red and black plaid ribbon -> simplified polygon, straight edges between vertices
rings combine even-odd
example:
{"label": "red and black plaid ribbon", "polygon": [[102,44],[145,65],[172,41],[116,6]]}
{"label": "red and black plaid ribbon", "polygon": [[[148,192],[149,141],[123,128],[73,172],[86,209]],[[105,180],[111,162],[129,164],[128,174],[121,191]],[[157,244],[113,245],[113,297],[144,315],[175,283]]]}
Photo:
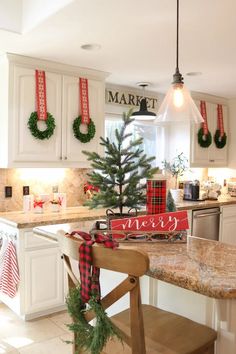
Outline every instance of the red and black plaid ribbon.
{"label": "red and black plaid ribbon", "polygon": [[146,201],[147,199],[146,205],[147,213],[150,214],[154,214],[165,213],[166,211],[166,180],[148,180],[147,183],[147,190]]}
{"label": "red and black plaid ribbon", "polygon": [[95,240],[96,241],[92,240],[91,235],[87,233],[80,231],[75,231],[71,232],[70,236],[79,235],[82,239],[86,241],[80,245],[79,250],[79,266],[81,286],[81,297],[83,302],[85,303],[89,301],[91,295],[95,295],[98,301],[101,295],[99,278],[100,274],[100,269],[96,267],[92,266],[92,246],[95,242],[104,244],[105,247],[114,249],[118,247],[118,243],[101,234],[97,234]]}

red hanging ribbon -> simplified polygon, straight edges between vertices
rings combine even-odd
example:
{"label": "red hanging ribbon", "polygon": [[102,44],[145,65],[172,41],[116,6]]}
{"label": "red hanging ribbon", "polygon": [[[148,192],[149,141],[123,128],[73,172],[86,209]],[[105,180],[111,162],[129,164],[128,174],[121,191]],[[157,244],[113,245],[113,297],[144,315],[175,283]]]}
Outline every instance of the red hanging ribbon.
{"label": "red hanging ribbon", "polygon": [[225,132],[224,131],[223,115],[223,110],[222,105],[218,104],[217,107],[217,122],[218,128],[220,131],[220,135],[221,139],[223,137]]}
{"label": "red hanging ribbon", "polygon": [[203,124],[202,122],[203,134],[206,135],[208,134],[208,128],[207,117],[206,106],[206,102],[204,101],[200,101],[200,108],[201,114],[204,120]]}
{"label": "red hanging ribbon", "polygon": [[35,70],[36,88],[36,106],[38,116],[38,120],[46,120],[47,118],[47,111],[46,92],[46,84],[45,71],[37,70]]}
{"label": "red hanging ribbon", "polygon": [[95,235],[95,241],[92,239],[90,234],[80,231],[75,230],[70,234],[66,234],[72,236],[79,235],[85,242],[80,245],[79,250],[79,266],[81,286],[81,297],[83,302],[88,302],[92,294],[96,295],[97,299],[100,300],[100,294],[101,296],[99,277],[100,273],[100,269],[96,267],[92,267],[92,246],[95,242],[98,243],[103,243],[105,247],[114,249],[118,247],[118,242],[111,240],[106,236],[99,234]]}
{"label": "red hanging ribbon", "polygon": [[82,117],[81,122],[88,125],[90,122],[89,106],[88,87],[88,80],[84,78],[80,78],[79,81],[80,102],[81,111],[81,115]]}

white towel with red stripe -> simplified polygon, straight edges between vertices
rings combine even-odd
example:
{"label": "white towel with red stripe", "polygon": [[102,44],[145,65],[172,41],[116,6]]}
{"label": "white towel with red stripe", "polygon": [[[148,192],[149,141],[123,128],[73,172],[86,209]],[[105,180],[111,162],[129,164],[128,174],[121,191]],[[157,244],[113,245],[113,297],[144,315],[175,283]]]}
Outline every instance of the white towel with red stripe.
{"label": "white towel with red stripe", "polygon": [[10,240],[8,243],[3,259],[2,270],[0,277],[0,291],[5,294],[12,298],[16,295],[17,290],[17,286],[20,280],[17,259],[16,249],[14,243]]}

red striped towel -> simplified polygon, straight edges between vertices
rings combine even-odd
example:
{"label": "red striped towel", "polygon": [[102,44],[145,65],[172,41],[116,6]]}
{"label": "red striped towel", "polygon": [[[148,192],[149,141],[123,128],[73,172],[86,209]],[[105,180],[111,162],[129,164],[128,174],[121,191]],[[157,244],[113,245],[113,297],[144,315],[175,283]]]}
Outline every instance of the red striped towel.
{"label": "red striped towel", "polygon": [[20,279],[17,261],[16,249],[15,246],[12,241],[9,241],[4,257],[3,261],[3,265],[2,272],[0,280],[0,290],[1,292],[6,294],[10,297],[12,298],[16,295],[17,289],[17,283],[18,285]]}

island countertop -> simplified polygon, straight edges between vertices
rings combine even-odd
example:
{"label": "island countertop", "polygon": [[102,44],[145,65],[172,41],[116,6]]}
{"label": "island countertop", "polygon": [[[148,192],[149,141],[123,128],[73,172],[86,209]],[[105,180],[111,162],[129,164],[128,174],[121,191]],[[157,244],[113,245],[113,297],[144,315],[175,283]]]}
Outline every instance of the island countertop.
{"label": "island countertop", "polygon": [[203,239],[191,236],[188,236],[187,244],[175,243],[170,244],[158,243],[142,243],[142,249],[148,253],[150,261],[150,267],[147,275],[152,277],[201,294],[218,299],[236,299],[236,246],[229,245],[221,242]]}
{"label": "island countertop", "polygon": [[[148,242],[122,242],[119,246],[126,247],[131,247],[140,248],[148,254],[150,261],[149,269],[147,275],[151,277],[201,294],[210,297],[218,299],[236,299],[236,246],[230,245],[217,241],[209,240],[191,236],[188,236],[187,243]],[[56,233],[58,229],[63,229],[63,225],[57,226],[48,226],[38,227],[34,230],[36,234],[55,240],[57,239]],[[64,232],[72,232],[67,227]]]}

